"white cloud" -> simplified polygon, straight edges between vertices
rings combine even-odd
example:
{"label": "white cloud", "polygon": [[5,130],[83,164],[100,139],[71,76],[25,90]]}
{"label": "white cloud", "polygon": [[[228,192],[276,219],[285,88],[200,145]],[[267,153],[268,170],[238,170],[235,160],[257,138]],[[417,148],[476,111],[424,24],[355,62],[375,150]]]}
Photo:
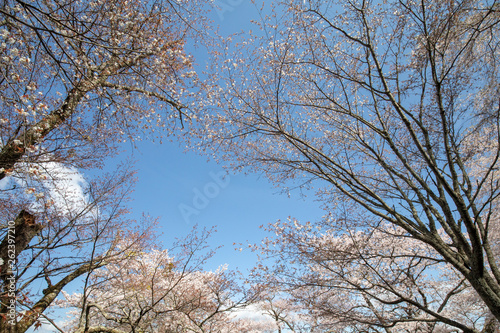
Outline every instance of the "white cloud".
{"label": "white cloud", "polygon": [[43,164],[43,172],[39,178],[47,177],[47,180],[42,180],[44,187],[48,190],[50,199],[53,200],[56,207],[61,213],[71,215],[72,212],[80,212],[87,206],[88,200],[84,190],[87,185],[84,177],[76,168],[68,167],[56,162],[48,162]]}
{"label": "white cloud", "polygon": [[25,198],[30,204],[29,209],[34,213],[42,210],[45,203],[50,202],[50,205],[60,214],[70,216],[77,212],[81,212],[88,206],[90,201],[86,192],[88,185],[84,177],[76,168],[52,161],[48,161],[35,164],[30,164],[26,162],[19,163],[14,167],[15,172],[10,176],[6,177],[0,181],[0,190],[3,190],[6,196],[19,197]]}
{"label": "white cloud", "polygon": [[268,321],[270,316],[266,316],[263,311],[261,307],[257,304],[252,304],[250,305],[240,309],[235,310],[233,313],[235,319],[248,319],[254,321]]}

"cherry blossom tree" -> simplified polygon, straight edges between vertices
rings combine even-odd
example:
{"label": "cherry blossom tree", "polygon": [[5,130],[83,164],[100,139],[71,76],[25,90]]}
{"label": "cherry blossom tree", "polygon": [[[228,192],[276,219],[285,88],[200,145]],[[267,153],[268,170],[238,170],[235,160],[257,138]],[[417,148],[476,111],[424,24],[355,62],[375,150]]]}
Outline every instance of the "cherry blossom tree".
{"label": "cherry blossom tree", "polygon": [[[31,200],[32,194],[26,194],[23,186],[10,191],[10,195],[18,197],[9,201],[10,206],[5,205],[2,215],[8,218],[10,214],[20,211],[12,226],[11,222],[2,229],[2,242],[0,246],[3,262],[0,275],[3,284],[2,305],[2,331],[24,332],[32,325],[39,326],[42,318],[51,321],[50,314],[45,313],[61,291],[74,281],[78,281],[83,275],[107,264],[121,262],[127,249],[119,250],[115,247],[123,237],[135,239],[134,247],[151,247],[150,238],[155,221],[147,217],[142,221],[134,221],[127,217],[126,196],[131,192],[130,174],[127,170],[118,171],[111,174],[104,175],[105,179],[96,179],[79,187],[72,185],[67,188],[57,182],[58,187],[45,188],[42,197],[35,201]],[[15,312],[9,307],[11,300],[15,301]],[[61,175],[63,181],[68,181],[66,172]]]}
{"label": "cherry blossom tree", "polygon": [[[0,231],[1,281],[0,332],[23,332],[43,319],[52,321],[46,311],[64,288],[97,268],[124,260],[126,249],[117,250],[117,246],[123,238],[136,240],[134,246],[147,248],[154,219],[145,217],[143,221],[132,221],[126,217],[125,203],[134,180],[131,162],[126,161],[113,172],[95,176],[107,158],[116,154],[122,141],[133,142],[143,136],[160,137],[182,127],[189,118],[191,104],[198,85],[191,58],[184,49],[187,41],[200,41],[208,28],[202,12],[203,4],[197,2],[122,0],[98,0],[38,1],[6,0],[0,3],[0,218],[3,222]],[[8,318],[11,301],[15,309],[15,318]]]}
{"label": "cherry blossom tree", "polygon": [[196,33],[196,27],[185,21],[204,22],[201,17],[191,17],[187,15],[200,15],[194,2],[187,8],[174,2],[110,1],[95,1],[41,2],[5,1],[2,7],[1,38],[2,58],[1,127],[2,149],[0,157],[1,178],[16,171],[15,163],[28,160],[33,165],[41,156],[82,166],[86,163],[97,166],[102,156],[111,154],[115,142],[126,138],[135,139],[144,129],[151,131],[155,125],[171,128],[173,118],[181,118],[187,105],[182,104],[183,95],[187,95],[186,89],[193,84],[192,60],[184,51],[184,42]]}
{"label": "cherry blossom tree", "polygon": [[333,221],[324,222],[327,232],[317,226],[313,227],[310,223],[301,224],[294,219],[284,223],[277,223],[272,226],[275,237],[266,241],[263,249],[265,256],[273,258],[273,267],[266,266],[255,271],[254,278],[266,285],[269,291],[267,298],[267,313],[272,314],[276,321],[296,332],[310,331],[319,332],[343,331],[362,332],[455,332],[459,330],[465,332],[493,332],[499,329],[498,324],[485,304],[462,275],[440,257],[438,253],[427,244],[408,237],[402,229],[386,224],[360,230],[330,227]]}
{"label": "cherry blossom tree", "polygon": [[[408,275],[392,289],[379,283],[374,290],[382,288],[401,301],[395,313],[376,318],[386,308],[382,303],[390,298],[384,294],[376,303],[382,307],[371,310],[367,300],[363,309],[371,312],[367,324],[375,317],[380,325],[399,322],[405,307],[420,314],[413,317],[433,321],[454,305],[441,299],[455,288],[472,288],[496,320],[500,320],[500,275],[498,254],[499,136],[500,87],[498,79],[499,39],[499,2],[494,0],[478,1],[406,1],[297,1],[281,1],[260,25],[262,31],[238,41],[235,53],[230,44],[217,54],[214,63],[214,84],[208,92],[214,106],[211,111],[199,117],[203,149],[212,147],[236,168],[266,173],[278,186],[314,188],[328,211],[335,216],[341,202],[353,205],[349,212],[363,211],[368,218],[346,224],[345,235],[328,236],[328,229],[322,229],[331,241],[342,239],[353,247],[358,243],[364,244],[370,230],[379,224],[393,226],[389,239],[419,253],[414,259],[404,257],[403,253],[379,263],[391,268],[401,259]],[[352,249],[358,260],[340,250],[331,252],[331,263],[321,269],[330,271],[342,264],[341,257],[346,256],[344,283],[352,282],[357,265],[363,264],[371,275],[383,269],[360,254],[382,251],[369,248]],[[434,263],[450,270],[449,287],[439,292],[434,285],[414,287],[415,274]],[[464,330],[475,326],[460,315],[454,323],[439,320]],[[414,305],[416,297],[421,302],[433,302],[431,307]],[[361,297],[360,290],[364,285],[354,285],[350,288]],[[302,246],[317,249],[306,237]],[[413,294],[399,293],[405,283]],[[427,260],[417,259],[431,252]],[[337,219],[330,219],[333,229]],[[311,303],[317,295],[311,292]]]}
{"label": "cherry blossom tree", "polygon": [[[171,251],[163,250],[155,250],[144,252],[140,248],[136,250],[125,241],[125,246],[128,250],[126,259],[118,264],[109,264],[91,274],[83,294],[65,294],[65,299],[58,302],[62,306],[75,308],[70,314],[74,319],[68,329],[72,332],[210,332],[255,332],[256,324],[234,317],[234,311],[242,308],[252,302],[254,296],[252,291],[244,291],[236,282],[236,276],[223,266],[214,271],[203,271],[203,265],[214,254],[213,250],[203,253],[206,248],[205,242],[211,232],[204,231],[200,233],[193,232],[186,239],[179,241]],[[171,256],[175,252],[178,256]]]}

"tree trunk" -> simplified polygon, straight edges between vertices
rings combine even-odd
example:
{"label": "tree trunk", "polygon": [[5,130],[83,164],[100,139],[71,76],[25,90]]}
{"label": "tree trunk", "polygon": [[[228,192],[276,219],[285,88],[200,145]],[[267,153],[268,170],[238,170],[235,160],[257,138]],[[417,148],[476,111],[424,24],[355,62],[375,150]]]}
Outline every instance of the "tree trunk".
{"label": "tree trunk", "polygon": [[42,230],[43,226],[35,222],[35,217],[23,209],[18,215],[14,221],[8,221],[6,234],[0,245],[0,259],[1,264],[0,271],[1,291],[0,298],[1,302],[0,307],[0,333],[7,333],[16,332],[16,296],[17,292],[16,288],[17,276],[17,257],[29,244],[33,238]]}

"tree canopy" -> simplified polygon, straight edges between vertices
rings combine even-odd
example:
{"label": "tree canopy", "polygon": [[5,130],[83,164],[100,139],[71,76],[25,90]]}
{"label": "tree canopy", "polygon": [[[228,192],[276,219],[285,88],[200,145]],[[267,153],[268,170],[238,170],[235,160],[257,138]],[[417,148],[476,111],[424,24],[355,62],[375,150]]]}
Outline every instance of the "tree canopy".
{"label": "tree canopy", "polygon": [[[58,331],[91,332],[368,332],[496,332],[500,327],[500,224],[499,220],[500,90],[498,58],[500,47],[500,4],[495,0],[383,0],[320,1],[284,0],[263,8],[258,32],[211,39],[209,68],[199,77],[186,43],[204,42],[208,32],[215,32],[204,11],[208,1],[81,0],[5,0],[0,6],[0,239],[0,332],[25,332],[48,321]],[[209,232],[193,232],[170,251],[157,246],[156,218],[130,219],[126,203],[135,178],[131,163],[125,160],[114,169],[104,165],[120,148],[119,143],[172,134],[211,155],[231,170],[263,173],[285,192],[299,187],[314,191],[327,212],[321,221],[303,222],[291,219],[269,225],[270,237],[252,248],[262,257],[242,285],[237,274],[224,268],[205,272],[204,264],[214,253],[205,247]],[[67,327],[59,328],[49,311],[52,306],[70,307],[74,319]],[[247,319],[238,316],[238,310],[247,307],[267,318]],[[79,282],[81,292],[67,292],[73,282]]]}
{"label": "tree canopy", "polygon": [[108,165],[107,173],[95,176],[108,158],[116,154],[121,140],[135,141],[142,136],[162,135],[182,126],[190,101],[188,95],[196,91],[197,79],[192,67],[192,58],[185,50],[186,39],[200,36],[207,22],[201,8],[194,2],[124,0],[68,1],[14,1],[2,1],[0,8],[0,159],[0,178],[2,185],[0,201],[2,226],[0,230],[1,282],[0,331],[24,332],[42,320],[51,320],[45,313],[64,288],[73,281],[83,278],[98,268],[110,264],[117,264],[126,258],[123,240],[134,239],[128,246],[150,246],[154,219],[145,217],[143,221],[133,221],[127,215],[126,202],[134,181],[132,164],[126,160],[114,172]]}
{"label": "tree canopy", "polygon": [[[418,267],[433,262],[447,264],[462,283],[474,289],[496,320],[500,319],[500,294],[498,196],[500,192],[498,176],[500,95],[498,66],[499,46],[499,5],[497,1],[292,1],[280,2],[260,25],[261,30],[250,37],[238,39],[237,51],[230,47],[215,55],[214,67],[213,88],[209,93],[214,107],[203,120],[203,148],[213,147],[237,168],[266,173],[277,186],[314,188],[329,213],[321,224],[325,233],[342,225],[347,236],[331,236],[330,242],[338,242],[336,237],[349,237],[361,262],[346,261],[355,266],[341,266],[351,272],[363,264],[379,275],[383,267],[391,267],[390,248],[375,250],[378,264],[373,263],[363,238],[372,239],[384,234],[396,244],[402,239],[418,253],[406,265],[405,277],[411,282]],[[314,254],[317,245],[284,229],[294,238],[284,240],[282,251],[290,245],[297,248],[314,267],[339,274],[335,265],[347,265],[340,251]],[[434,319],[467,331],[475,330],[474,323],[451,323],[442,318],[439,308],[431,314],[430,301],[422,289],[418,302],[401,294],[377,300],[392,306],[395,315],[400,304],[421,309],[419,301]],[[374,283],[368,275],[361,275],[358,287],[368,293],[376,293]],[[295,277],[285,272],[284,290]],[[341,285],[327,284],[339,293],[347,292]],[[337,298],[325,298],[334,308]],[[350,277],[342,276],[344,283],[353,283]],[[357,321],[362,325],[370,322],[358,317]],[[383,326],[389,331],[394,322]]]}

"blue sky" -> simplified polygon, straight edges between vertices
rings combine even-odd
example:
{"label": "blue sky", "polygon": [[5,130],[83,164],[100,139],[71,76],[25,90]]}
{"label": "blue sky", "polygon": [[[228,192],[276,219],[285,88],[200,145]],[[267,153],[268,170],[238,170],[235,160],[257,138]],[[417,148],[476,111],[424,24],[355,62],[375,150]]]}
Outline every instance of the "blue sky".
{"label": "blue sky", "polygon": [[[210,243],[213,247],[224,246],[208,267],[210,269],[226,263],[232,268],[250,269],[255,263],[255,257],[248,251],[235,251],[232,243],[259,243],[268,233],[258,227],[291,216],[297,218],[303,222],[318,220],[324,213],[311,195],[304,199],[299,192],[292,192],[290,197],[282,193],[262,176],[256,175],[231,175],[222,182],[213,181],[214,176],[223,172],[222,166],[191,151],[184,152],[184,148],[174,141],[161,144],[149,142],[138,143],[138,150],[132,151],[138,173],[138,182],[132,197],[131,207],[135,216],[140,217],[142,212],[159,217],[165,247],[169,246],[175,237],[183,238],[197,224],[201,227],[217,226],[217,232],[211,239]],[[212,12],[214,23],[219,25],[221,34],[226,35],[254,28],[250,23],[251,19],[260,19],[253,4],[248,0],[218,0],[214,2],[221,8]],[[203,55],[194,53],[197,63],[204,63]]]}
{"label": "blue sky", "polygon": [[222,181],[215,176],[223,173],[222,166],[193,152],[186,152],[175,142],[160,143],[142,142],[134,153],[134,157],[137,161],[138,178],[131,204],[134,216],[139,217],[143,212],[160,218],[160,227],[165,248],[169,246],[176,237],[181,238],[191,231],[195,224],[201,227],[217,226],[217,232],[210,238],[211,247],[224,246],[207,268],[212,269],[227,263],[230,268],[239,268],[244,270],[253,267],[256,258],[247,250],[240,252],[234,250],[233,243],[259,243],[268,233],[258,227],[292,216],[304,222],[318,220],[323,213],[311,195],[306,198],[301,197],[299,192],[291,192],[290,196],[281,193],[280,189],[275,187],[264,178],[258,175],[230,175]]}

